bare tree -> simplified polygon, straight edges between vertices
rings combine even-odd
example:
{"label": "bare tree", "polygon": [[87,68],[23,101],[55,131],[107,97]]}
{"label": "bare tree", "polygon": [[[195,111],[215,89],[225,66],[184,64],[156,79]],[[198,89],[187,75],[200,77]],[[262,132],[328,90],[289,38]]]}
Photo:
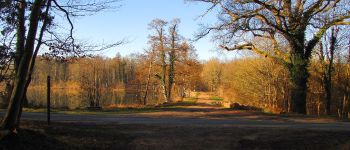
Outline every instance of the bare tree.
{"label": "bare tree", "polygon": [[169,28],[170,44],[169,61],[168,80],[167,101],[170,102],[172,101],[172,90],[174,82],[175,74],[175,63],[177,56],[176,51],[179,49],[178,42],[180,39],[178,32],[178,28],[180,21],[179,19],[174,19],[171,23],[170,27]]}
{"label": "bare tree", "polygon": [[152,40],[156,46],[155,46],[158,52],[159,50],[159,55],[161,68],[161,72],[160,74],[156,74],[156,76],[160,81],[161,86],[162,86],[164,98],[167,102],[167,94],[166,75],[167,66],[166,59],[166,41],[165,28],[167,24],[167,22],[163,20],[159,19],[155,19],[149,24],[149,28],[152,30],[155,30],[156,34],[155,36],[151,36],[150,38],[151,42]]}
{"label": "bare tree", "polygon": [[[156,30],[156,35],[150,37],[150,43],[152,44],[152,48],[156,49],[154,52],[160,56],[158,56],[161,66],[161,70],[160,74],[155,75],[158,80],[159,80],[163,90],[165,102],[172,102],[172,93],[173,87],[175,83],[175,69],[176,63],[178,56],[178,51],[180,51],[180,47],[182,39],[178,32],[178,28],[180,23],[180,19],[174,19],[169,23],[166,21],[159,19],[154,19],[150,24],[150,29]],[[168,32],[165,31],[166,27],[168,27]]]}
{"label": "bare tree", "polygon": [[[219,17],[219,21],[216,25],[208,26],[200,33],[198,39],[208,34],[212,31],[216,31],[217,35],[214,37],[223,41],[220,46],[224,49],[231,51],[236,50],[249,50],[266,57],[276,60],[285,66],[289,71],[291,79],[291,104],[292,102],[291,112],[297,113],[306,114],[306,105],[307,85],[309,74],[307,68],[310,62],[311,55],[314,48],[330,27],[338,25],[350,25],[349,18],[350,5],[348,0],[256,0],[192,0],[213,4],[209,11],[218,7],[221,11]],[[253,41],[260,38],[269,40],[273,50],[270,52],[259,48]],[[287,44],[290,49],[282,49],[282,44]],[[310,32],[316,33],[313,36]]]}
{"label": "bare tree", "polygon": [[[77,1],[65,1],[65,4],[61,4],[56,0],[35,0],[33,1],[19,0],[13,1],[5,1],[5,7],[1,6],[1,10],[6,10],[2,15],[12,16],[6,24],[10,26],[14,27],[12,34],[16,39],[14,49],[15,49],[14,56],[14,68],[15,76],[13,80],[13,90],[12,90],[7,111],[1,125],[3,129],[13,131],[17,128],[21,116],[21,112],[27,89],[30,83],[33,70],[38,52],[43,45],[48,47],[53,55],[57,56],[60,54],[72,53],[78,55],[82,53],[86,47],[82,47],[78,45],[73,36],[74,25],[71,20],[71,17],[91,14],[108,8],[109,5],[117,1],[115,0],[96,2],[87,2],[85,3]],[[56,13],[63,14],[71,27],[68,34],[64,40],[60,39],[49,27],[53,22],[54,16],[51,15]],[[44,33],[48,33],[52,35],[53,39],[45,38]]]}
{"label": "bare tree", "polygon": [[330,34],[329,38],[325,35],[323,45],[321,41],[320,44],[320,54],[319,52],[320,61],[322,69],[323,85],[325,91],[324,91],[326,99],[326,107],[325,111],[327,115],[330,115],[331,113],[332,90],[332,76],[334,61],[336,47],[337,41],[337,35],[339,31],[339,29],[335,27],[333,27]]}

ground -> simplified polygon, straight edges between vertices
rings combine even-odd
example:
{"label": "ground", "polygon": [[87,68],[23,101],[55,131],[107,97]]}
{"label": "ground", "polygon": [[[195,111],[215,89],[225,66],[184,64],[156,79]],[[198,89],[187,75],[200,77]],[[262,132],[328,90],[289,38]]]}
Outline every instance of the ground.
{"label": "ground", "polygon": [[196,99],[164,107],[157,108],[152,111],[127,112],[121,113],[106,112],[84,113],[61,112],[52,114],[52,122],[50,126],[46,125],[46,118],[45,113],[38,112],[24,113],[22,127],[18,134],[19,144],[11,144],[11,141],[1,141],[2,147],[10,147],[10,149],[142,149],[222,149],[318,149],[350,149],[350,123],[346,122],[341,122],[331,118],[320,118],[300,116],[282,116],[267,114],[259,112],[235,111],[228,109],[224,109],[213,104],[207,94],[203,93]]}

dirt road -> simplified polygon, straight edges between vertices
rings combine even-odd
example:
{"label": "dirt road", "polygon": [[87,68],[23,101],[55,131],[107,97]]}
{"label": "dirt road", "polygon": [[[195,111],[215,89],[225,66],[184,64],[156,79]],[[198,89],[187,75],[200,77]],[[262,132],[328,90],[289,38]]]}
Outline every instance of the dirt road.
{"label": "dirt road", "polygon": [[[209,96],[205,93],[201,93],[198,98],[197,102],[194,104],[177,105],[177,107],[164,108],[160,109],[161,111],[143,113],[123,114],[110,114],[90,115],[69,114],[55,113],[52,114],[51,119],[54,122],[76,122],[74,121],[90,123],[107,123],[130,124],[155,125],[168,125],[199,126],[216,126],[249,127],[253,127],[290,128],[314,129],[327,130],[350,130],[350,122],[342,122],[332,119],[328,119],[297,117],[282,117],[274,115],[270,115],[258,112],[236,111],[221,108],[212,104],[213,101],[209,99]],[[28,120],[33,120],[46,121],[46,113],[33,113],[25,112],[23,115],[23,119]],[[0,115],[4,115],[3,111]]]}
{"label": "dirt road", "polygon": [[[33,130],[38,130],[46,136],[23,138],[21,139],[30,139],[22,143],[31,143],[23,147],[26,149],[137,149],[161,149],[174,150],[179,149],[183,150],[202,149],[214,150],[239,149],[246,149],[250,150],[263,149],[306,149],[317,150],[350,149],[350,122],[340,122],[333,119],[322,119],[307,117],[283,117],[255,112],[235,111],[218,107],[212,104],[213,101],[209,99],[208,95],[201,94],[195,104],[179,104],[175,106],[161,108],[155,112],[124,114],[112,114],[78,115],[53,113],[51,118],[53,122],[51,126],[46,126],[45,121],[46,117],[45,113],[23,113],[24,127]],[[31,140],[40,138],[43,140]],[[49,142],[42,142],[48,139]],[[36,146],[41,144],[41,148]]]}

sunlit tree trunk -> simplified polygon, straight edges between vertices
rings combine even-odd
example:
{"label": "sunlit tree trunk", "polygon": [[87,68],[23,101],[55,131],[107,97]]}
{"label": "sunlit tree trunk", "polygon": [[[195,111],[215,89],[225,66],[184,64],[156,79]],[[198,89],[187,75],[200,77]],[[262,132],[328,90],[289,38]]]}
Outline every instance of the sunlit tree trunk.
{"label": "sunlit tree trunk", "polygon": [[158,53],[159,51],[159,57],[161,69],[160,74],[156,74],[156,78],[159,80],[162,91],[162,93],[165,102],[168,102],[167,95],[168,91],[167,93],[166,77],[167,69],[166,57],[165,34],[164,29],[167,23],[166,21],[159,19],[155,19],[149,24],[150,28],[155,30],[157,34],[157,35],[153,37],[152,42],[156,43],[155,46]]}
{"label": "sunlit tree trunk", "polygon": [[174,82],[175,74],[175,64],[176,56],[175,51],[176,47],[175,44],[177,36],[177,28],[178,22],[174,21],[174,23],[170,28],[170,37],[171,41],[169,57],[169,63],[168,80],[167,101],[170,102],[172,101],[172,90]]}
{"label": "sunlit tree trunk", "polygon": [[161,67],[161,76],[160,81],[161,79],[161,85],[163,90],[165,102],[168,102],[167,92],[166,79],[166,70],[167,66],[166,61],[166,55],[164,45],[163,32],[161,32],[160,35],[160,51]]}
{"label": "sunlit tree trunk", "polygon": [[153,66],[153,58],[151,58],[149,64],[147,79],[145,90],[145,95],[144,93],[143,101],[144,105],[147,105],[147,99],[149,86],[151,77],[151,75],[152,71],[151,73]]}

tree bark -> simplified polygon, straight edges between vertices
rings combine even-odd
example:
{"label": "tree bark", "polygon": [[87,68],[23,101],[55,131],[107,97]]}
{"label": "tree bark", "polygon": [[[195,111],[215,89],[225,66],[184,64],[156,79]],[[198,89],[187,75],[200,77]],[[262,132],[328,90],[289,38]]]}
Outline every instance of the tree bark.
{"label": "tree bark", "polygon": [[149,86],[151,77],[151,73],[153,65],[153,58],[151,58],[149,65],[148,73],[146,86],[145,89],[145,94],[143,98],[143,101],[144,105],[147,105],[147,99]]}
{"label": "tree bark", "polygon": [[343,105],[342,109],[342,113],[344,114],[342,114],[343,118],[341,119],[346,119],[348,118],[348,114],[349,110],[348,111],[349,107],[349,96],[348,91],[349,93],[348,87],[346,87],[346,92],[348,93],[344,94],[343,99],[342,107]]}
{"label": "tree bark", "polygon": [[169,58],[170,63],[169,63],[168,80],[168,86],[167,101],[170,102],[172,101],[172,88],[174,83],[175,73],[175,58],[176,60],[175,52],[175,48],[176,34],[177,24],[176,24],[170,29],[171,35],[171,46]]}
{"label": "tree bark", "polygon": [[162,66],[161,75],[161,82],[163,83],[161,83],[164,94],[165,102],[168,102],[168,98],[167,94],[168,94],[167,90],[166,81],[166,70],[167,66],[166,61],[166,56],[164,47],[163,38],[163,34],[161,31],[160,36],[160,48],[161,54],[160,54]]}
{"label": "tree bark", "polygon": [[26,32],[25,23],[25,17],[26,1],[24,0],[20,0],[18,3],[18,7],[17,9],[18,13],[17,17],[18,21],[17,30],[17,34],[16,49],[14,65],[15,73],[17,73],[19,66],[19,64],[21,60],[24,50],[25,42],[25,30]]}
{"label": "tree bark", "polygon": [[[2,128],[12,130],[16,128],[17,118],[19,114],[21,107],[21,102],[23,98],[23,96],[25,92],[25,87],[27,82],[29,69],[29,65],[33,54],[38,25],[41,8],[42,0],[35,0],[33,6],[30,16],[29,30],[28,31],[26,42],[20,61],[14,81],[14,88],[12,92],[9,105],[6,113],[1,125]],[[20,39],[26,37],[16,37]],[[18,34],[17,36],[22,36]]]}
{"label": "tree bark", "polygon": [[27,91],[29,86],[31,82],[32,76],[34,69],[35,64],[37,55],[42,44],[42,39],[45,31],[48,24],[48,16],[49,10],[51,6],[51,1],[53,0],[48,0],[47,3],[45,12],[45,16],[42,27],[41,26],[38,42],[36,46],[32,57],[31,60],[28,73],[27,83],[26,83],[23,96],[20,108],[20,111],[17,117],[17,121],[16,126],[19,127],[20,123],[20,119],[22,114],[23,108],[24,106],[28,105]]}
{"label": "tree bark", "polygon": [[336,32],[337,32],[335,28],[332,28],[332,31],[330,40],[330,44],[329,53],[327,53],[327,57],[329,62],[328,63],[326,67],[326,69],[324,77],[324,81],[326,100],[326,114],[329,115],[331,114],[331,109],[332,91],[332,79],[333,65],[334,59],[335,45],[337,41]]}
{"label": "tree bark", "polygon": [[294,52],[296,52],[291,55],[291,63],[289,69],[288,67],[291,78],[291,106],[291,110],[293,113],[306,114],[306,107],[307,89],[307,85],[308,79],[307,81],[309,74],[307,68],[308,64],[308,60],[304,58],[302,50],[301,53],[299,48],[298,50],[294,50]]}

